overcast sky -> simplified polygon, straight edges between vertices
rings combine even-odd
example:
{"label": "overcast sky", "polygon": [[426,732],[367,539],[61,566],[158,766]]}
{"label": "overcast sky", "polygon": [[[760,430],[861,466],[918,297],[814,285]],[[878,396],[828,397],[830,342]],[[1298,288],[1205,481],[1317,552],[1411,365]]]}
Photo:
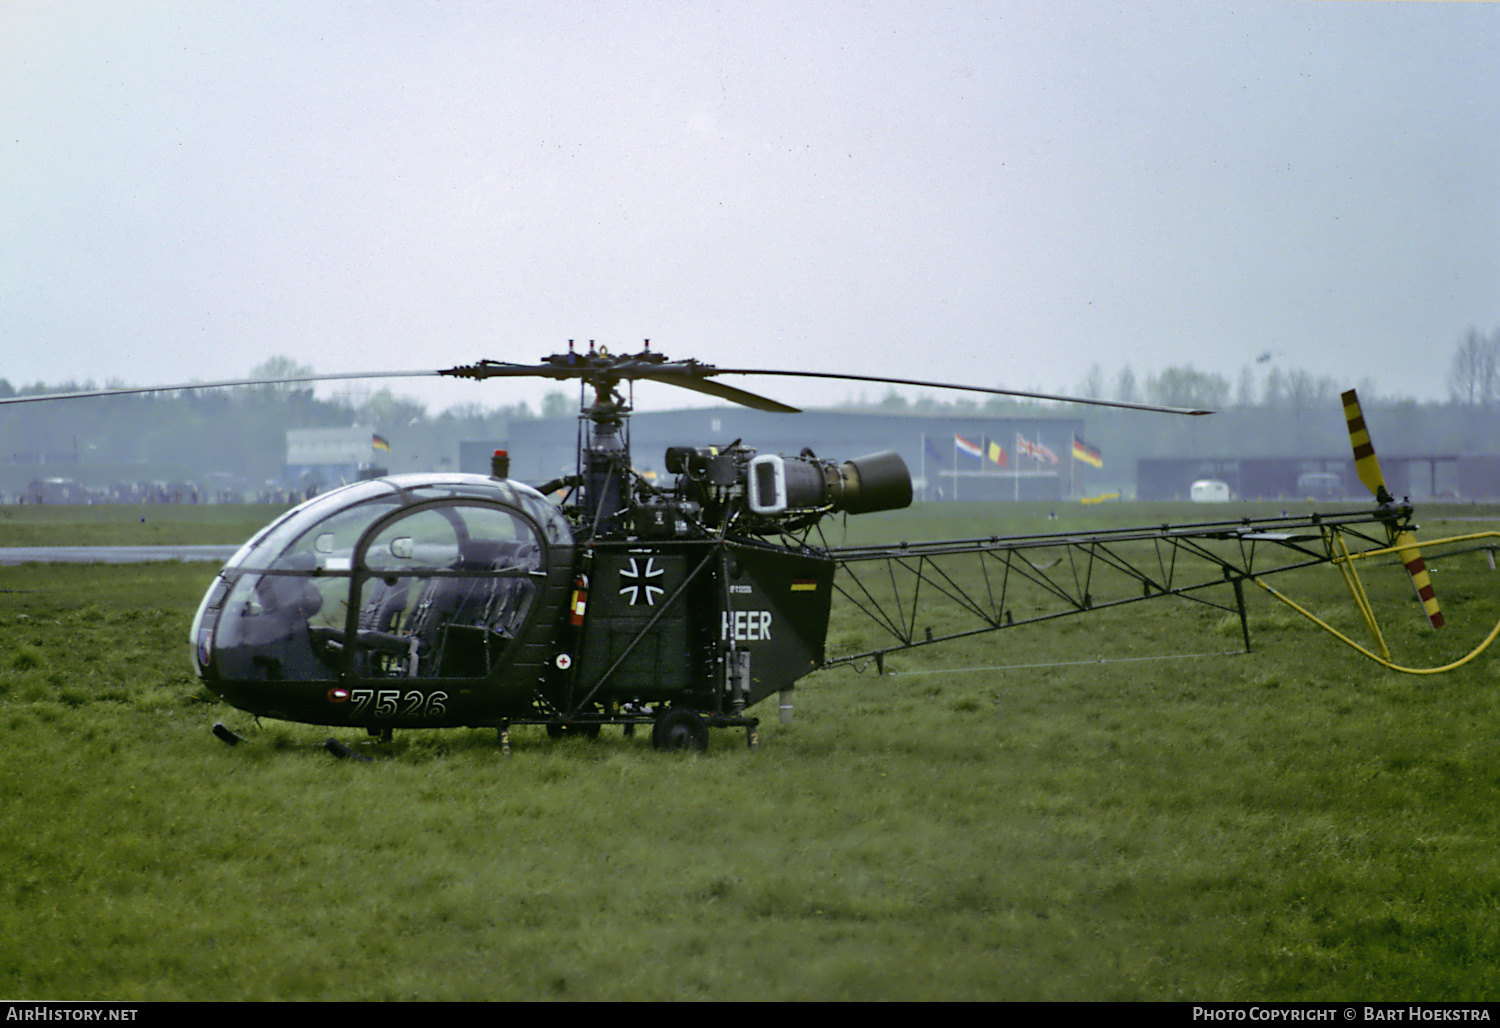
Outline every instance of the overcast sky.
{"label": "overcast sky", "polygon": [[[0,2],[0,375],[15,385],[89,378],[144,383],[236,377],[279,354],[326,372],[443,367],[484,358],[530,362],[576,338],[714,363],[943,379],[1020,389],[1071,390],[1095,361],[1112,377],[1127,362],[1139,376],[1184,363],[1230,378],[1268,352],[1279,366],[1441,399],[1450,355],[1468,327],[1500,328],[1500,5],[1472,3],[1015,3],[281,2]],[[514,402],[516,386],[390,383],[432,405]],[[795,380],[738,379],[735,384],[803,405],[852,393]],[[643,407],[700,400],[653,386],[637,395]]]}

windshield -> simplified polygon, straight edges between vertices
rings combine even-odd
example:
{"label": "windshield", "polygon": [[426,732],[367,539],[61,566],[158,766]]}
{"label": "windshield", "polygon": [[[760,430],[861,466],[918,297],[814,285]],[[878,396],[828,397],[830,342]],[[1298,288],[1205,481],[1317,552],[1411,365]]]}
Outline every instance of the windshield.
{"label": "windshield", "polygon": [[348,486],[299,506],[269,526],[235,556],[206,600],[194,631],[200,670],[212,663],[220,676],[242,680],[366,678],[485,677],[529,626],[551,546],[571,544],[569,526],[555,508],[528,486],[476,476],[400,476]]}

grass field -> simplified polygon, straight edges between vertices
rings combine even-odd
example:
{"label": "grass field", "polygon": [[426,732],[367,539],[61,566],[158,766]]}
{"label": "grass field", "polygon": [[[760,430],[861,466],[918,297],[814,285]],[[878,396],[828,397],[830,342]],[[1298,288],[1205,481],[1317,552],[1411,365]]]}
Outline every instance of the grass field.
{"label": "grass field", "polygon": [[[1254,589],[1249,597],[1253,652],[1209,657],[1240,648],[1238,618],[1171,598],[893,658],[892,675],[822,672],[801,683],[791,727],[764,708],[760,751],[721,731],[705,755],[656,753],[643,736],[549,741],[541,730],[519,729],[507,758],[489,731],[402,732],[372,765],[335,761],[319,747],[329,730],[254,720],[211,702],[190,673],[187,624],[216,568],[187,564],[0,567],[0,996],[11,999],[811,999],[1476,1000],[1500,993],[1500,741],[1496,740],[1497,665],[1488,654],[1444,676],[1401,676],[1366,661]],[[4,509],[0,545],[240,541],[275,512],[267,508],[148,509]],[[1369,568],[1395,655],[1409,665],[1443,664],[1472,648],[1500,618],[1500,579],[1477,551],[1434,562],[1449,626],[1434,634],[1419,617],[1399,568]],[[1199,519],[1201,509],[1158,505],[1046,508],[956,505],[849,520],[849,538],[929,538]],[[1286,575],[1286,591],[1352,634],[1360,623],[1334,571]],[[1423,536],[1486,528],[1454,518],[1495,516],[1493,507],[1428,511]],[[208,731],[222,719],[254,744],[225,748]]]}
{"label": "grass field", "polygon": [[288,507],[280,505],[101,504],[88,506],[20,505],[0,506],[0,546],[179,545],[239,544]]}

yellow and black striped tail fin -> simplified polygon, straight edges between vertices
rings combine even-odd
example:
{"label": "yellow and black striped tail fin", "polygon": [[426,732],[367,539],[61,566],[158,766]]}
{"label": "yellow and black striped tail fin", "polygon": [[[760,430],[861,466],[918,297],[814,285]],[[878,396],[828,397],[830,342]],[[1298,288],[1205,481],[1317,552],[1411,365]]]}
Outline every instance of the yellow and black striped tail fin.
{"label": "yellow and black striped tail fin", "polygon": [[[1375,495],[1377,502],[1383,505],[1393,502],[1393,498],[1387,489],[1355,391],[1349,390],[1341,395],[1354,453],[1356,472],[1362,483]],[[1414,534],[1409,531],[1401,531],[1395,537],[1394,544],[1411,579],[1418,598],[1432,627],[1437,629],[1443,625],[1443,616],[1435,596],[1429,573],[1421,556]]]}

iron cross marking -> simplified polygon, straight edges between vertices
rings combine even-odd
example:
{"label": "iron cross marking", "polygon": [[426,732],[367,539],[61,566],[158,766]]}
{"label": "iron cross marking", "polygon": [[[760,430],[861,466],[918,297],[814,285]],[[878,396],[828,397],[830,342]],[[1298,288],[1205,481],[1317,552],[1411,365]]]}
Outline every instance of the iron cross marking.
{"label": "iron cross marking", "polygon": [[[665,590],[661,586],[649,583],[651,579],[660,579],[664,574],[664,569],[656,567],[653,558],[647,558],[643,569],[638,563],[639,558],[631,557],[629,569],[621,569],[620,576],[622,587],[618,593],[623,596],[628,594],[630,605],[639,605],[643,600],[647,606],[654,606],[655,598],[664,594]],[[623,584],[630,580],[633,584]]]}

